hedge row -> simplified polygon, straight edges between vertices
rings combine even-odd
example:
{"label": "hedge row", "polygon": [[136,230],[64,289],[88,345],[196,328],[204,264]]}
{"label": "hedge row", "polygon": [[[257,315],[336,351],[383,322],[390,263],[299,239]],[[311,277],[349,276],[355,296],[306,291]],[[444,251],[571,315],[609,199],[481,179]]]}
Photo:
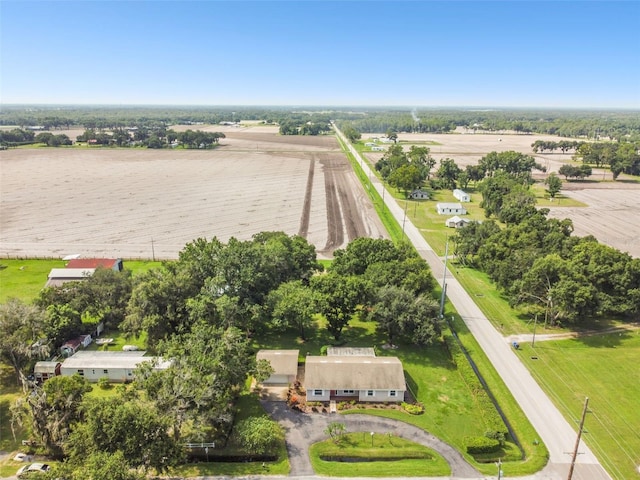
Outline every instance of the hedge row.
{"label": "hedge row", "polygon": [[498,440],[485,437],[467,437],[465,440],[467,453],[472,454],[485,454],[497,452],[501,446]]}

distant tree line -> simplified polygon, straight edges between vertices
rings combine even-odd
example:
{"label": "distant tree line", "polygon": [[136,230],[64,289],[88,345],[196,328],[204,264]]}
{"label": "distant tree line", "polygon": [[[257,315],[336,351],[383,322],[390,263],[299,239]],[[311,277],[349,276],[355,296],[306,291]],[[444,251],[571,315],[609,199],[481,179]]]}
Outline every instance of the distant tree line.
{"label": "distant tree line", "polygon": [[324,108],[320,107],[294,111],[288,107],[255,107],[241,106],[220,108],[208,107],[88,107],[4,106],[0,112],[0,125],[14,125],[24,128],[30,126],[42,126],[45,130],[66,129],[73,127],[102,130],[137,127],[157,128],[180,124],[196,125],[203,124],[235,123],[244,120],[262,121],[268,124],[281,124],[287,120],[300,127],[307,122],[325,124],[334,119],[341,129],[348,123],[361,132],[384,133],[390,129],[399,132],[448,133],[461,126],[471,131],[533,133],[554,135],[574,138],[640,141],[640,116],[637,111],[551,110],[483,109],[436,109]]}

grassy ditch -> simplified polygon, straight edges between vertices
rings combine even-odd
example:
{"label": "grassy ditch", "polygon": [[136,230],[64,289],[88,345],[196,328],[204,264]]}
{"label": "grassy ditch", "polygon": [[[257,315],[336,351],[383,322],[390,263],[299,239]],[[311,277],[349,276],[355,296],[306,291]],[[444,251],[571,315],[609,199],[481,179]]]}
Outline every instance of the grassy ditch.
{"label": "grassy ditch", "polygon": [[331,440],[314,444],[310,449],[311,462],[316,474],[330,476],[363,477],[420,476],[443,476],[450,475],[450,469],[447,463],[439,454],[428,448],[405,439],[393,435],[377,434],[371,435],[367,432],[355,432],[343,435],[337,443]]}

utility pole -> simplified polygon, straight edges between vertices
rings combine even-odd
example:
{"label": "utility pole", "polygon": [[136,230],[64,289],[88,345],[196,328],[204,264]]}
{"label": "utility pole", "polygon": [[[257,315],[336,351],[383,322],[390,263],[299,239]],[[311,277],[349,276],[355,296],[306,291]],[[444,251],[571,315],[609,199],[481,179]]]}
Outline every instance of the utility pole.
{"label": "utility pole", "polygon": [[152,256],[153,261],[155,262],[155,258],[154,241],[152,237],[151,240]]}
{"label": "utility pole", "polygon": [[442,284],[442,289],[440,305],[440,318],[443,318],[444,306],[446,290],[446,278],[448,258],[448,237],[447,237],[445,249],[445,253],[444,270]]}
{"label": "utility pole", "polygon": [[404,214],[402,228],[403,239],[404,239],[405,231],[405,227],[406,217],[407,211],[408,201],[405,200]]}
{"label": "utility pole", "polygon": [[587,411],[588,404],[589,398],[585,396],[585,401],[584,405],[578,433],[576,441],[572,455],[572,458],[568,475],[568,480],[572,480],[572,477],[577,456],[582,433],[583,433],[585,419]]}
{"label": "utility pole", "polygon": [[535,345],[535,338],[536,332],[537,318],[538,314],[536,312],[534,320],[533,336],[532,341],[532,349]]}
{"label": "utility pole", "polygon": [[502,471],[501,467],[502,463],[500,458],[499,460],[496,464],[496,465],[498,468],[498,475],[497,479],[500,480],[502,479]]}

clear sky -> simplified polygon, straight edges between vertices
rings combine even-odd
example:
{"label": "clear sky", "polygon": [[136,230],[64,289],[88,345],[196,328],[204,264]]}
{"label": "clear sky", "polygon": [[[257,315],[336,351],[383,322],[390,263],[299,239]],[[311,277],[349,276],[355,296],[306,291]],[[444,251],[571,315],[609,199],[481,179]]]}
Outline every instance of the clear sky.
{"label": "clear sky", "polygon": [[58,1],[0,0],[0,99],[1,103],[216,105],[290,105],[463,106],[640,108],[640,1],[408,1],[179,1]]}

